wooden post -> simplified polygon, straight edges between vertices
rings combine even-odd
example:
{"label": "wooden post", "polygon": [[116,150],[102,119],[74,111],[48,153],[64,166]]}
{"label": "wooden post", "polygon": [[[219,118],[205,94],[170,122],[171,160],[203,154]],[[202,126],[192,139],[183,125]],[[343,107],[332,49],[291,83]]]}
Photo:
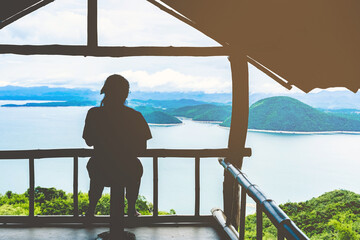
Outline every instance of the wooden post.
{"label": "wooden post", "polygon": [[79,217],[79,213],[78,194],[78,158],[76,155],[73,160],[73,196],[73,203],[74,209],[73,214],[75,218]]}
{"label": "wooden post", "polygon": [[34,213],[35,195],[35,175],[34,158],[30,158],[29,161],[29,218],[34,217]]}
{"label": "wooden post", "polygon": [[88,26],[87,24],[88,32],[88,36],[87,43],[88,47],[95,48],[98,46],[98,37],[97,18],[97,0],[88,0]]}
{"label": "wooden post", "polygon": [[[247,60],[246,56],[236,55],[230,55],[229,60],[231,64],[232,78],[232,112],[230,132],[228,145],[230,152],[236,152],[237,149],[243,149],[245,145],[248,124],[249,104],[248,70]],[[239,186],[230,174],[225,171],[224,174],[223,193],[224,203],[224,213],[228,218],[227,222],[233,224],[236,229],[239,225],[240,210],[239,191]],[[241,169],[243,160],[243,157],[238,155],[232,155],[227,160],[235,166]]]}

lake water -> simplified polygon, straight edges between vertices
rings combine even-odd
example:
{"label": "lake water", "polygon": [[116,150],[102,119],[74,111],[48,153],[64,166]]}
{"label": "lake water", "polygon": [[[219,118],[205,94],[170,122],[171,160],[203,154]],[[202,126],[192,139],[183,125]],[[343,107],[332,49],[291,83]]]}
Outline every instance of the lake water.
{"label": "lake water", "polygon": [[[358,172],[360,168],[360,135],[353,134],[314,134],[304,135],[249,132],[246,145],[253,149],[253,156],[244,160],[243,170],[252,182],[257,184],[266,194],[278,203],[283,203],[289,201],[303,201],[335,189],[345,189],[360,193],[360,182]],[[88,107],[77,107],[35,108],[26,107],[22,108],[0,108],[0,150],[19,149],[76,148],[87,147],[81,137],[84,121]],[[194,212],[194,159],[160,158],[159,163],[159,209],[167,211],[172,208],[180,214],[190,214]],[[184,124],[175,126],[151,126],[153,137],[148,143],[148,148],[226,148],[229,130],[214,124],[196,122],[189,120],[184,120]],[[72,192],[72,159],[41,159],[35,161],[35,186],[54,187]],[[201,214],[209,214],[211,207],[222,207],[222,188],[223,170],[216,159],[201,159]],[[23,194],[28,187],[28,160],[0,160],[0,193],[4,193],[9,190]],[[140,191],[148,200],[152,202],[152,159],[143,157],[144,174]],[[88,159],[81,158],[79,162],[79,189],[84,192],[88,191],[89,180],[85,166]]]}

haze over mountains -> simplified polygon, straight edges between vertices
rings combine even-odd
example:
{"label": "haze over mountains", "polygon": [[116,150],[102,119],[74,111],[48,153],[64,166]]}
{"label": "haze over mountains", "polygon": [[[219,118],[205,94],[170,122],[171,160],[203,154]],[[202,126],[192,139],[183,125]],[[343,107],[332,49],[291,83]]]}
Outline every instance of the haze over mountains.
{"label": "haze over mountains", "polygon": [[[102,97],[99,92],[84,88],[50,88],[46,86],[38,87],[28,87],[6,86],[4,87],[0,87],[0,100],[38,100],[61,101],[92,101],[96,103],[99,103]],[[275,96],[288,96],[299,100],[315,108],[330,109],[360,109],[360,92],[355,94],[349,91],[321,91],[317,93],[309,93],[275,94],[271,93],[267,94],[263,93],[256,93],[250,94],[250,105],[262,99]],[[231,93],[217,93],[209,94],[202,92],[131,92],[129,96],[129,102],[135,101],[140,102],[145,100],[148,101],[162,101],[162,104],[165,104],[166,100],[178,100],[185,99],[189,101],[196,101],[206,103],[231,103],[232,97]],[[197,105],[188,103],[181,106]],[[157,102],[155,105],[159,105]]]}
{"label": "haze over mountains", "polygon": [[[356,132],[360,131],[360,106],[357,105],[360,101],[356,101],[358,94],[349,95],[342,92],[329,93],[330,92],[321,92],[307,95],[295,94],[299,98],[303,98],[308,102],[316,102],[320,108],[315,108],[296,99],[284,96],[268,97],[261,99],[264,94],[254,94],[250,96],[251,105],[249,115],[249,129],[279,131],[313,132],[334,131],[347,131]],[[129,97],[127,104],[143,114],[148,123],[161,124],[182,124],[181,117],[190,118],[195,121],[209,121],[218,122],[222,126],[229,127],[231,119],[231,94],[209,94],[198,92],[181,93],[177,92],[160,93],[152,92],[133,92]],[[20,105],[16,104],[6,104],[2,107],[45,107],[68,106],[98,106],[102,97],[98,92],[87,89],[74,89],[39,87],[28,88],[8,86],[0,88],[0,100],[41,100],[46,102],[33,102]],[[340,96],[348,96],[343,102],[335,100]],[[329,99],[329,105],[326,105],[325,98]],[[338,106],[346,106],[344,108],[333,107]],[[262,100],[255,101],[258,97]],[[349,100],[355,100],[354,104]],[[335,95],[330,98],[330,94]]]}

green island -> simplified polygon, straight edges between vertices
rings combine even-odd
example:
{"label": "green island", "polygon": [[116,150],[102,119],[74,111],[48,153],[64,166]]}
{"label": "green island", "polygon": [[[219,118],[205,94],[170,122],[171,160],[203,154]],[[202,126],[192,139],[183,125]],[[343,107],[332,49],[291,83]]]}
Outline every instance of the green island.
{"label": "green island", "polygon": [[[73,215],[73,194],[54,188],[49,188],[35,187],[35,206],[34,210],[35,215]],[[0,215],[29,215],[29,189],[25,193],[19,194],[8,191],[3,195],[0,194]],[[97,215],[110,215],[110,194],[103,194],[97,205],[96,210]],[[136,209],[143,215],[151,215],[153,211],[153,204],[147,201],[144,196],[139,196],[136,202]],[[79,192],[78,197],[79,214],[84,215],[88,207],[89,202],[87,193]],[[159,215],[167,215],[176,214],[175,210],[170,209],[169,212],[159,211]],[[127,214],[127,201],[125,198],[125,214]]]}
{"label": "green island", "polygon": [[[335,112],[316,109],[296,99],[288,97],[279,96],[277,97],[272,97],[260,100],[250,106],[249,113],[249,120],[248,129],[280,131],[303,132],[318,132],[341,131],[352,131],[356,132],[360,131],[360,115],[347,111],[339,111]],[[230,116],[220,125],[223,126],[229,127],[231,123]]]}
{"label": "green island", "polygon": [[159,108],[152,107],[146,106],[139,106],[134,108],[136,109],[134,110],[141,112],[147,122],[153,124],[178,124],[182,123],[182,121],[175,117],[165,112],[163,109]]}

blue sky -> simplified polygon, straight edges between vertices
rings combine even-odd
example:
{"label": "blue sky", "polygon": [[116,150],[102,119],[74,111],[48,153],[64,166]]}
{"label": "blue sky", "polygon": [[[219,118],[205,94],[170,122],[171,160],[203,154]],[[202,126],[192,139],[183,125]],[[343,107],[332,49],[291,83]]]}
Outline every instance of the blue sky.
{"label": "blue sky", "polygon": [[[35,56],[1,55],[0,60],[0,86],[11,85],[25,86],[84,87],[94,89],[99,89],[108,75],[115,73],[120,73],[130,80],[132,91],[203,91],[208,93],[221,92],[231,92],[231,78],[230,65],[226,57],[191,58],[187,57],[151,57],[107,58],[52,56]],[[194,29],[160,10],[156,7],[144,0],[119,1],[115,0],[100,0],[99,5],[98,19],[99,33],[99,45],[110,46],[219,46],[216,42]],[[58,0],[0,30],[0,44],[63,44],[86,45],[86,6],[87,0]],[[300,92],[295,88],[290,92],[249,64],[250,82],[250,93],[260,92],[273,93]]]}

